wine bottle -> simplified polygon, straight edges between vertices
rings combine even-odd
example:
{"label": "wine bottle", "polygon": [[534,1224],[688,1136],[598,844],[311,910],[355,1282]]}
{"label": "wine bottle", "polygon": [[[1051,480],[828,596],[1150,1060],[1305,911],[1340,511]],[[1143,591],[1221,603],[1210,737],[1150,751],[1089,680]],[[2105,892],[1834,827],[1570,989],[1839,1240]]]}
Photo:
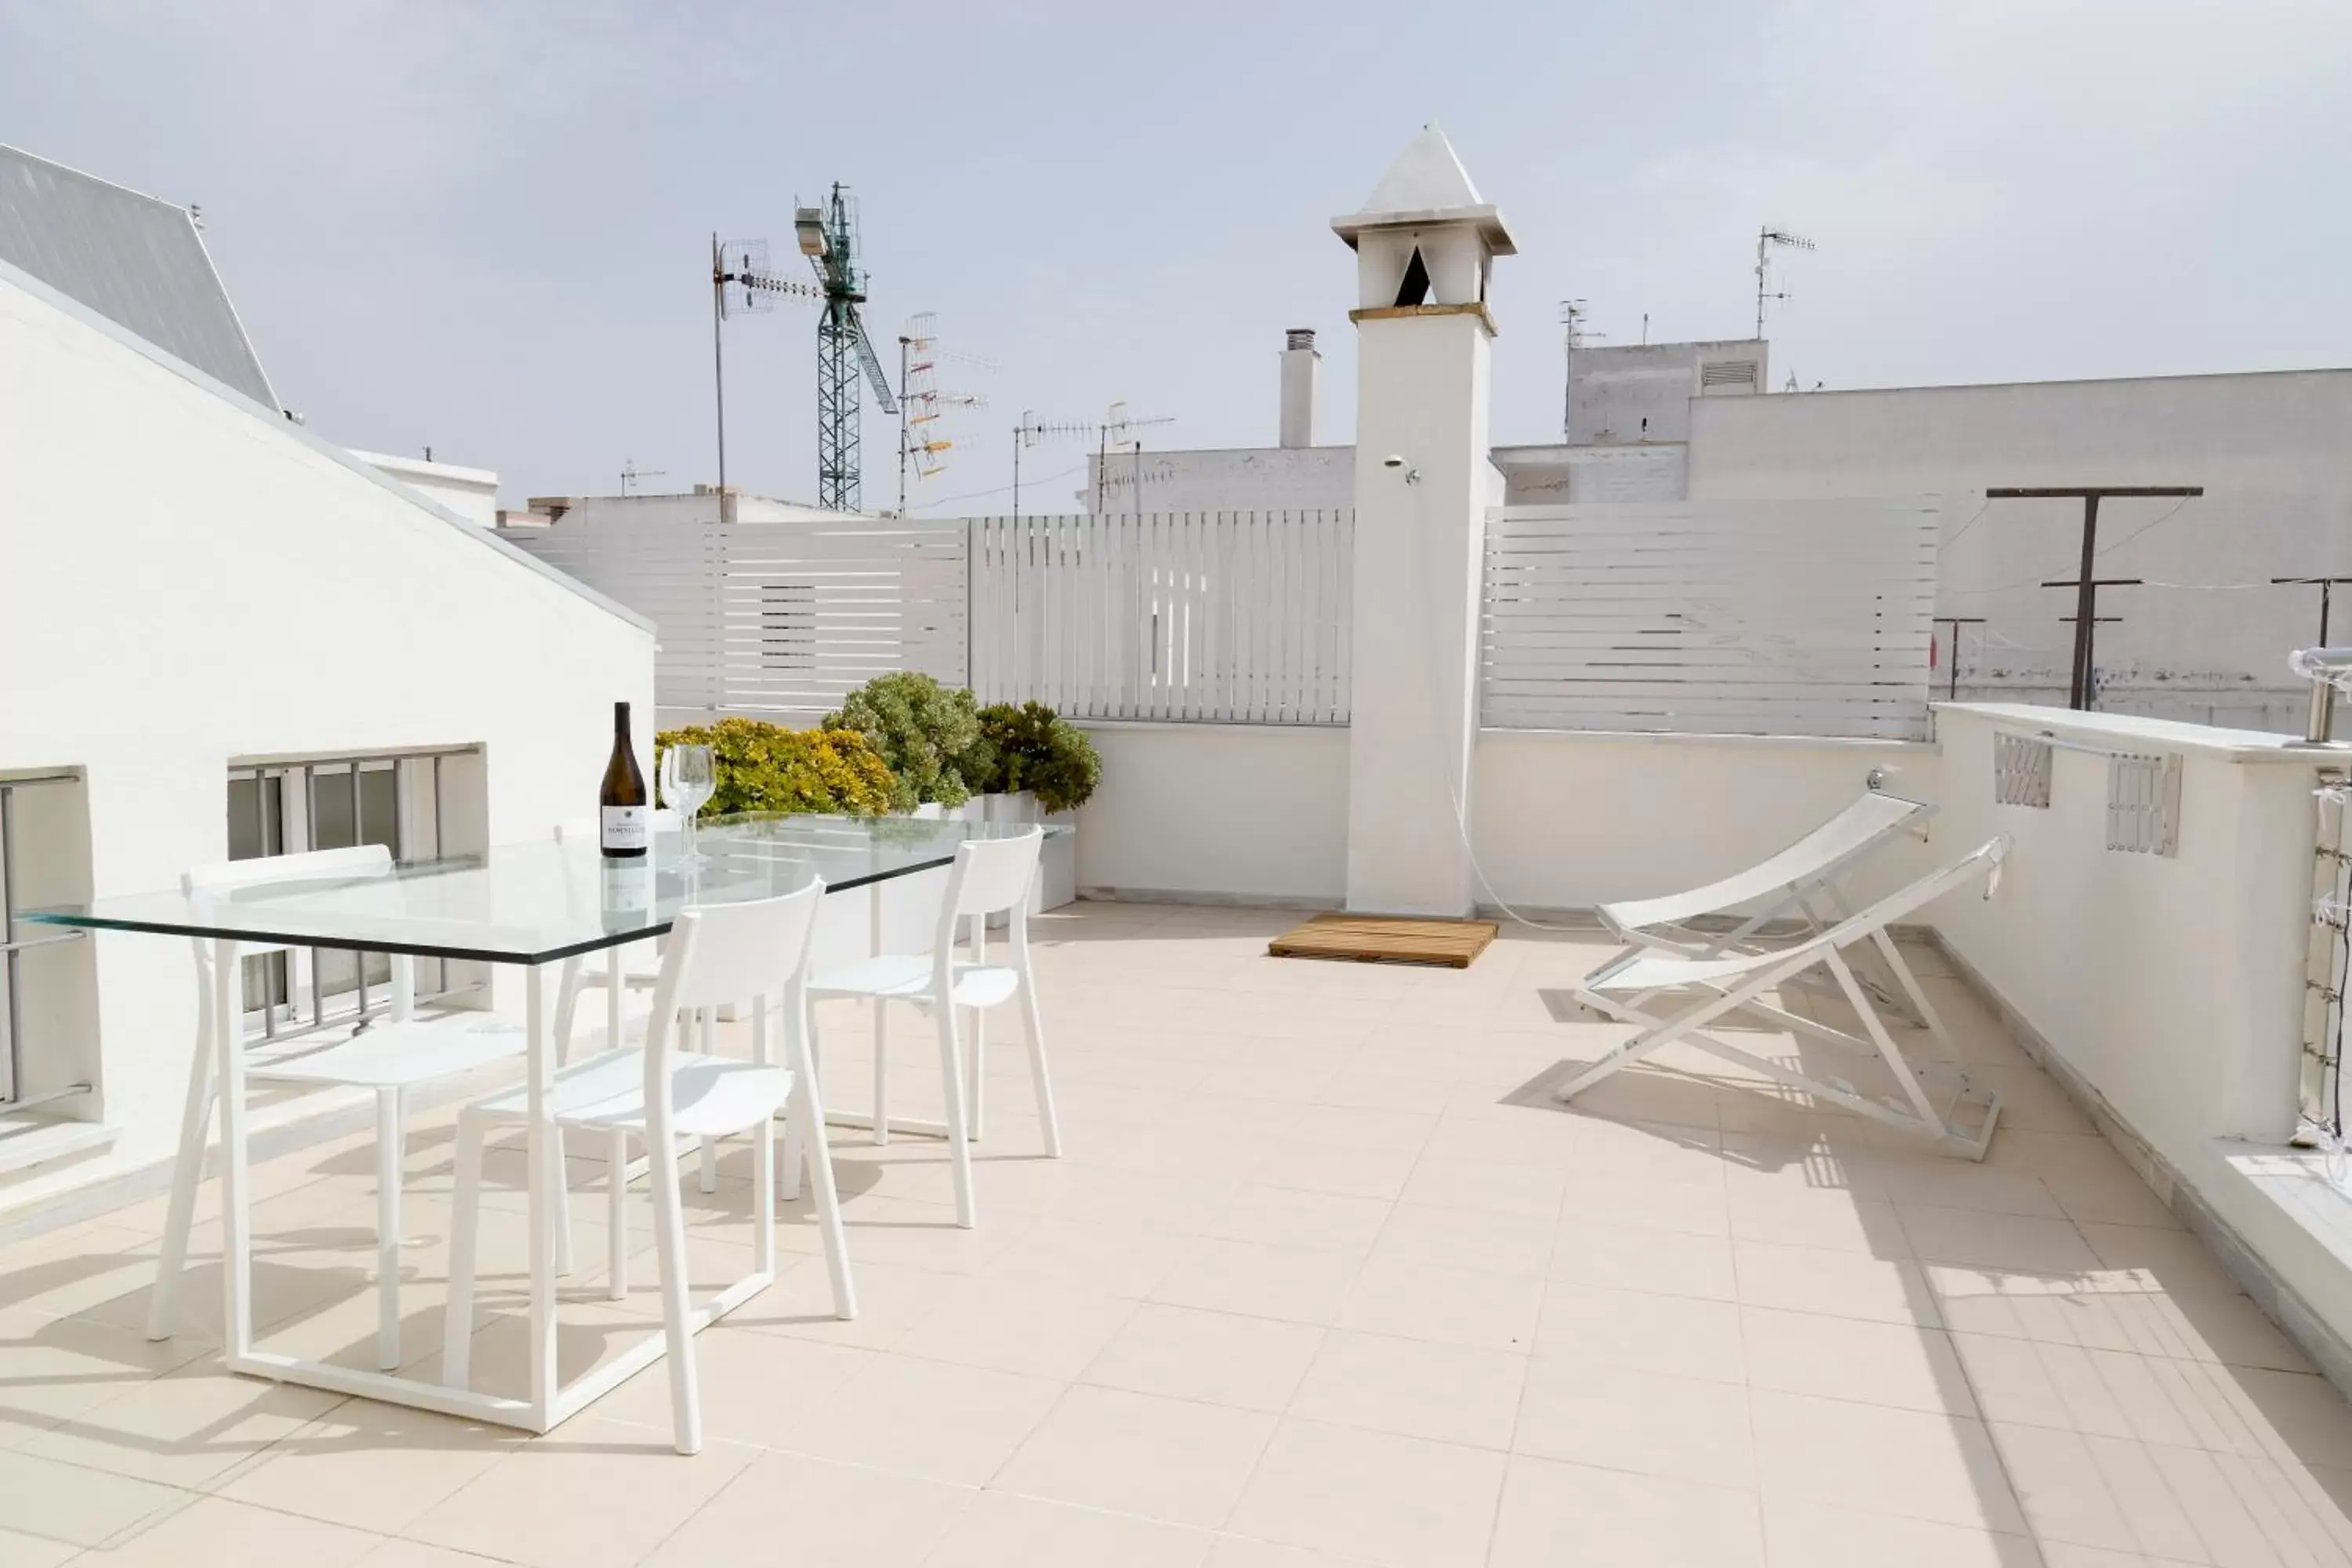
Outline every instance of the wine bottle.
{"label": "wine bottle", "polygon": [[650,811],[645,781],[635,756],[631,739],[630,705],[625,701],[614,704],[614,738],[600,792],[600,847],[605,858],[643,858],[647,852]]}

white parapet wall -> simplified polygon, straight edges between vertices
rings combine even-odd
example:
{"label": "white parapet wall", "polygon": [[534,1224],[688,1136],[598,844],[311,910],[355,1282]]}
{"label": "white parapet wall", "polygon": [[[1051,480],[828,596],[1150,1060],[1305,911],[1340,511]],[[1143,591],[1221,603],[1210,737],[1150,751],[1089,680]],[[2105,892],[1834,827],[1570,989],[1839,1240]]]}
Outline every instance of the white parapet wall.
{"label": "white parapet wall", "polygon": [[[25,899],[132,893],[173,886],[187,867],[228,857],[228,773],[233,762],[478,747],[467,837],[492,843],[532,838],[590,809],[610,742],[612,702],[629,700],[650,720],[655,641],[649,626],[363,464],[6,267],[0,269],[0,776],[66,773],[78,795],[58,820],[86,819],[86,839]],[[161,1160],[171,1149],[196,1023],[190,944],[171,938],[102,934],[77,942],[87,1005],[38,1011],[41,1032],[23,1044],[46,1080],[86,1079],[96,1091],[50,1109],[113,1130],[113,1150],[99,1161],[117,1172]],[[16,1203],[77,1171],[21,1175],[0,1206]]]}
{"label": "white parapet wall", "polygon": [[[2252,1163],[2281,1158],[2294,1129],[2312,906],[2316,785],[2321,766],[2352,760],[2343,747],[2319,752],[2279,735],[2045,708],[1963,704],[1937,710],[1944,773],[1942,827],[1956,847],[2005,832],[2014,842],[1995,896],[1950,898],[1931,912],[1942,941],[2166,1197],[2202,1229],[2280,1319],[2306,1338],[2315,1316],[2339,1347],[2352,1339],[2352,1261],[2245,1174]],[[2109,752],[2180,759],[2177,852],[2168,856],[2110,848]],[[1996,736],[2052,736],[2048,806],[1996,804],[1994,782]],[[2352,1218],[2352,1199],[2337,1192],[2338,1226]]]}
{"label": "white parapet wall", "polygon": [[1103,761],[1103,786],[1077,816],[1078,885],[1084,896],[1333,907],[1344,897],[1347,856],[1349,731],[1339,727],[1166,723],[1083,723]]}
{"label": "white parapet wall", "polygon": [[[1655,896],[1705,884],[1766,858],[1833,815],[1863,791],[1876,772],[1888,792],[1930,801],[1939,799],[1941,758],[1933,743],[1811,738],[1489,730],[1477,736],[1472,825],[1485,907],[1505,904],[1527,912],[1587,910],[1607,901]],[[1906,841],[1864,869],[1853,882],[1857,897],[1874,897],[1919,874],[1953,839],[1943,824],[1930,820],[1928,842]]]}

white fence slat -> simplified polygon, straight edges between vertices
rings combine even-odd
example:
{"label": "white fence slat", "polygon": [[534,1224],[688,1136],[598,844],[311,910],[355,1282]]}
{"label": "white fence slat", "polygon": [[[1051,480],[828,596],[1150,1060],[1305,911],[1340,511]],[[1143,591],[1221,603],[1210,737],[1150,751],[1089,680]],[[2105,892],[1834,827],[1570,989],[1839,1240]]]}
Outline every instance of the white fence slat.
{"label": "white fence slat", "polygon": [[[1036,699],[1076,717],[1191,721],[1346,723],[1352,516],[1347,513],[1203,513],[974,520],[964,529],[970,550],[969,637],[973,688],[982,702]],[[844,642],[843,658],[876,634],[855,620],[855,605],[824,629]],[[760,626],[757,606],[746,611],[748,632]]]}
{"label": "white fence slat", "polygon": [[1915,737],[1926,734],[1939,502],[1915,501],[1662,502],[1495,509],[1487,517],[1481,620],[1481,719],[1487,726]]}

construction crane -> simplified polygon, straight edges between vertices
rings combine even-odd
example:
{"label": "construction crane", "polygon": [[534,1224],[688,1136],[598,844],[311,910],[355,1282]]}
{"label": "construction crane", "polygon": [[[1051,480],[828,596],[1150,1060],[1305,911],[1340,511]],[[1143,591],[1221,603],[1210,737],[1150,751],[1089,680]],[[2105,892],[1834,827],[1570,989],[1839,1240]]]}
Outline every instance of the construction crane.
{"label": "construction crane", "polygon": [[823,287],[824,304],[818,325],[817,400],[819,502],[824,506],[846,512],[861,510],[861,374],[872,384],[883,412],[896,416],[899,406],[857,309],[866,300],[866,278],[859,264],[856,207],[845,186],[836,181],[824,205],[795,207],[795,229],[801,252],[809,259]]}

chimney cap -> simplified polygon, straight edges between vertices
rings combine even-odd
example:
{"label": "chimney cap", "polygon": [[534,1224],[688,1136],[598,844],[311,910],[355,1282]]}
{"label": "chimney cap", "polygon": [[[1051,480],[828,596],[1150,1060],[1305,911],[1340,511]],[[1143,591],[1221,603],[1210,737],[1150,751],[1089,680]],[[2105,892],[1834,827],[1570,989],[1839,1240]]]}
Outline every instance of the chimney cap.
{"label": "chimney cap", "polygon": [[1316,330],[1312,328],[1300,328],[1295,327],[1286,330],[1286,348],[1290,349],[1313,349],[1316,342]]}

